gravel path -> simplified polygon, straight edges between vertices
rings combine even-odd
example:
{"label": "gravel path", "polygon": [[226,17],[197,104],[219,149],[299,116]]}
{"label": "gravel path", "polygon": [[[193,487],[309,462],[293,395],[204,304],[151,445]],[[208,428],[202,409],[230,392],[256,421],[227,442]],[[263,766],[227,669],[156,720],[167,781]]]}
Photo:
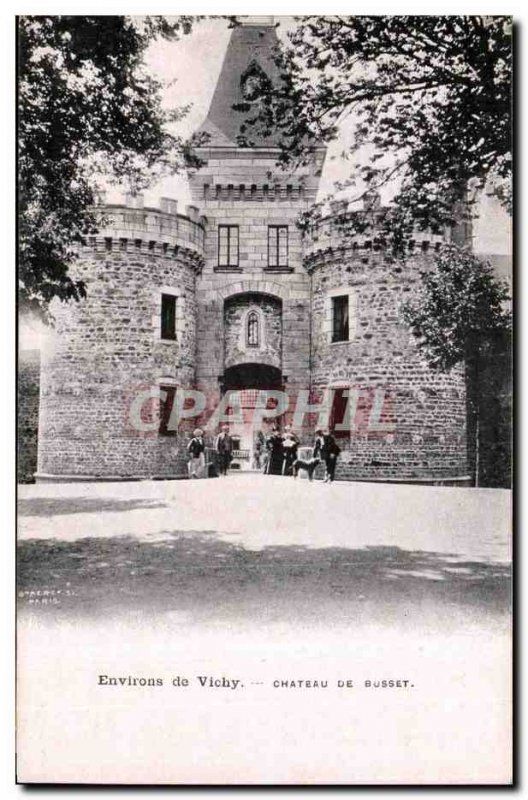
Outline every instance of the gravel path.
{"label": "gravel path", "polygon": [[461,628],[474,625],[507,626],[510,601],[509,491],[363,484],[311,484],[305,481],[252,475],[205,481],[21,486],[19,497],[19,610],[43,617],[105,618],[178,616],[190,624],[251,624],[256,618],[266,624],[288,620],[290,625],[384,626]]}

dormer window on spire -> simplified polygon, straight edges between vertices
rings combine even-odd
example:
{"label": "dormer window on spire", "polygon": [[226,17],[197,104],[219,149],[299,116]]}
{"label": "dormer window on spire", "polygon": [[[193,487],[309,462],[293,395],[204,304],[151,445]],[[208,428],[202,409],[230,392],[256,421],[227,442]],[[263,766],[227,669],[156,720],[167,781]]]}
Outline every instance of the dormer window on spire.
{"label": "dormer window on spire", "polygon": [[267,90],[271,89],[271,83],[265,72],[254,59],[250,63],[245,71],[241,74],[240,82],[242,94],[245,99],[251,102],[255,100]]}

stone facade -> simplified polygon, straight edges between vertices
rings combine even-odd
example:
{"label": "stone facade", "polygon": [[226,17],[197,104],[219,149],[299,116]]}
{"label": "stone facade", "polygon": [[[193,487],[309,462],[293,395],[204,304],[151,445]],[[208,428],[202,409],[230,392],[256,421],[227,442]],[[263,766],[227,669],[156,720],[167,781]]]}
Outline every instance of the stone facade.
{"label": "stone facade", "polygon": [[[174,476],[184,472],[185,455],[178,437],[159,436],[156,421],[160,404],[152,401],[151,416],[143,420],[150,430],[138,431],[131,422],[132,405],[144,390],[158,386],[191,385],[194,379],[196,340],[196,275],[201,270],[204,232],[202,222],[165,211],[108,206],[105,211],[110,220],[106,228],[85,246],[75,267],[75,277],[86,281],[87,298],[79,303],[57,304],[52,310],[56,323],[44,353],[41,392],[38,477],[56,476],[121,478]],[[174,295],[176,310],[175,339],[162,340],[160,320],[162,294]]]}
{"label": "stone facade", "polygon": [[[440,240],[423,238],[404,259],[395,260],[366,238],[343,242],[336,232],[320,231],[294,248],[287,269],[269,271],[266,263],[244,271],[218,270],[218,227],[192,209],[193,219],[150,209],[108,207],[112,223],[83,250],[75,275],[85,280],[89,297],[79,304],[62,305],[55,309],[56,327],[44,356],[38,475],[85,477],[171,477],[185,475],[185,434],[162,436],[155,426],[160,411],[154,400],[151,418],[153,430],[137,433],[127,423],[130,404],[137,393],[149,387],[196,387],[206,394],[209,410],[219,402],[233,367],[274,367],[293,405],[299,390],[310,390],[315,400],[327,389],[348,390],[353,415],[350,433],[339,436],[342,449],[337,479],[422,480],[448,481],[467,478],[465,378],[461,368],[446,374],[430,372],[399,315],[401,303],[411,297]],[[239,246],[251,252],[264,249],[261,227],[277,213],[271,201],[265,206],[240,199],[236,214],[254,213],[255,225],[241,226]],[[346,295],[349,299],[349,338],[345,341],[332,342],[332,298]],[[161,294],[173,294],[176,299],[176,339],[170,342],[160,338]],[[258,346],[247,343],[247,323],[250,312],[258,318]],[[305,444],[311,440],[316,419],[308,416],[299,431]],[[220,201],[215,201],[218,220],[238,220],[229,204],[224,214]],[[252,429],[241,446],[251,447]],[[258,386],[249,379],[246,390]]]}
{"label": "stone facade", "polygon": [[[367,236],[343,242],[338,232],[328,235],[329,220],[321,225],[322,232],[306,244],[305,262],[312,278],[312,387],[350,387],[351,433],[341,438],[342,453],[337,477],[372,479],[441,479],[467,476],[465,419],[466,407],[464,369],[454,369],[448,374],[432,372],[418,352],[413,336],[401,321],[400,306],[412,297],[418,286],[420,272],[427,269],[435,249],[441,242],[439,237],[422,237],[403,259],[394,259]],[[349,336],[347,341],[332,342],[332,297],[349,295]]]}
{"label": "stone facade", "polygon": [[282,303],[271,296],[260,294],[244,294],[235,296],[225,302],[224,313],[224,368],[255,362],[282,369]]}
{"label": "stone facade", "polygon": [[[291,390],[309,385],[310,356],[309,345],[310,279],[303,267],[301,235],[295,225],[296,217],[314,201],[317,186],[316,165],[304,173],[304,181],[301,186],[301,176],[282,175],[282,182],[270,180],[269,175],[277,156],[277,150],[261,149],[250,156],[243,152],[206,150],[201,154],[205,167],[190,178],[193,202],[200,206],[208,221],[205,249],[205,264],[197,286],[198,322],[196,376],[197,387],[205,393],[211,406],[216,403],[222,390],[225,369],[231,365],[224,359],[224,322],[226,311],[235,298],[251,297],[261,303],[282,304],[282,349],[280,358],[275,354],[274,364],[282,371],[285,386]],[[238,266],[219,266],[219,225],[237,226],[239,250]],[[269,227],[288,226],[288,253],[286,266],[269,266],[268,241]],[[272,363],[264,359],[261,363]]]}

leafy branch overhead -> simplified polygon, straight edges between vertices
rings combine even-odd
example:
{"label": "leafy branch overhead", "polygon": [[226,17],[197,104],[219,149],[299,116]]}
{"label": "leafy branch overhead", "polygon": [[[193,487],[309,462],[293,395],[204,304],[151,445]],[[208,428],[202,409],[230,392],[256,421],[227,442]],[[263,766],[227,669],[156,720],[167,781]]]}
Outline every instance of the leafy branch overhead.
{"label": "leafy branch overhead", "polygon": [[363,16],[357,17],[313,16],[297,18],[297,27],[288,34],[288,43],[279,47],[274,55],[282,76],[282,85],[271,88],[263,81],[258,98],[246,103],[247,118],[239,143],[249,145],[253,135],[279,130],[281,135],[281,161],[286,164],[307,162],[313,149],[336,139],[345,124],[351,127],[353,140],[342,154],[351,171],[338,188],[352,188],[354,199],[361,199],[391,181],[395,187],[394,207],[385,220],[386,233],[392,242],[410,235],[413,228],[423,229],[450,226],[460,220],[464,201],[475,202],[480,190],[491,187],[508,209],[510,204],[511,152],[511,18],[504,16]]}
{"label": "leafy branch overhead", "polygon": [[404,305],[402,309],[403,320],[407,323],[428,363],[434,369],[447,371],[466,358],[469,346],[478,347],[489,334],[511,330],[511,314],[508,308],[510,299],[507,285],[495,277],[492,266],[464,249],[451,245],[443,248],[437,256],[433,268],[421,274],[421,290],[415,300]]}
{"label": "leafy branch overhead", "polygon": [[68,273],[79,243],[97,228],[93,209],[98,178],[126,179],[131,187],[140,188],[155,174],[167,170],[174,172],[193,160],[191,144],[172,134],[168,125],[182,116],[187,109],[168,111],[162,107],[160,83],[147,73],[143,61],[147,47],[157,37],[174,40],[190,32],[194,18],[182,17],[168,20],[164,17],[84,16],[23,16],[18,20],[19,100],[19,272],[22,306],[42,310],[53,297],[79,299],[86,292],[82,282],[74,280]]}

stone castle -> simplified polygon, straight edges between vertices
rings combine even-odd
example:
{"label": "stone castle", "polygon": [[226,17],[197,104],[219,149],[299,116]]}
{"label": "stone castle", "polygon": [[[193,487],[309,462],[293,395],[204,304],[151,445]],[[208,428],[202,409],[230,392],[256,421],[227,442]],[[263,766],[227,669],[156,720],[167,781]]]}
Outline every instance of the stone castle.
{"label": "stone castle", "polygon": [[[86,242],[72,274],[86,282],[87,298],[79,303],[57,304],[55,332],[41,358],[37,480],[96,480],[184,477],[188,429],[172,432],[166,424],[176,388],[185,387],[201,391],[206,399],[205,415],[228,391],[239,390],[244,414],[254,406],[259,390],[283,390],[292,398],[305,391],[314,402],[333,389],[330,425],[340,425],[347,402],[352,410],[351,429],[340,435],[341,454],[336,478],[451,483],[467,481],[465,372],[457,369],[446,375],[429,371],[400,315],[399,306],[417,290],[420,271],[426,267],[443,238],[419,234],[403,259],[393,260],[376,237],[376,206],[365,209],[372,227],[359,237],[343,239],[331,213],[308,235],[302,236],[295,219],[315,201],[325,149],[318,150],[309,166],[287,173],[276,168],[277,146],[272,136],[247,148],[236,145],[243,114],[232,109],[251,89],[244,81],[256,65],[273,80],[277,75],[270,53],[277,40],[274,26],[252,18],[234,28],[203,131],[209,135],[199,154],[204,165],[189,177],[193,204],[180,213],[176,200],[162,198],[158,208],[145,207],[141,196],[129,196],[123,205],[104,205],[105,227]],[[234,467],[249,468],[256,431],[251,425],[232,423],[238,449]],[[127,414],[139,394],[147,394],[156,386],[162,401],[153,400],[139,432],[130,425]],[[306,445],[310,444],[317,421],[315,413],[306,415],[298,432]]]}

